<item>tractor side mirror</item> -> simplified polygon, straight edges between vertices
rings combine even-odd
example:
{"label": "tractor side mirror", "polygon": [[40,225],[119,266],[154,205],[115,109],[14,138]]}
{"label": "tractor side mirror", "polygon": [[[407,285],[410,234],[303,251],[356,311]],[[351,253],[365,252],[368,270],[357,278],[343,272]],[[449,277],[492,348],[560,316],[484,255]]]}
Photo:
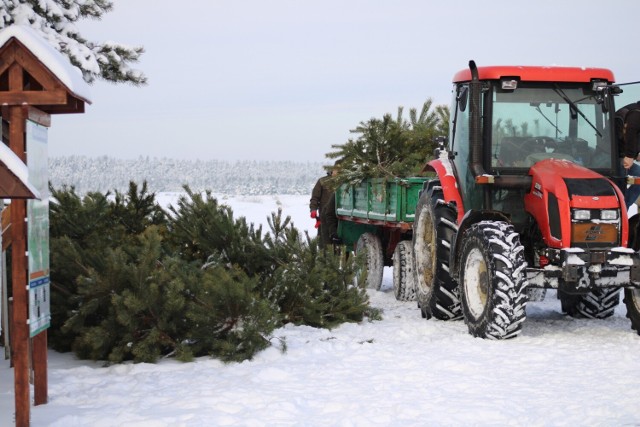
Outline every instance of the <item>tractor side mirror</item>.
{"label": "tractor side mirror", "polygon": [[446,145],[448,141],[448,138],[444,136],[439,136],[434,138],[434,142],[436,143],[435,156],[437,158],[439,157],[440,153],[446,151]]}
{"label": "tractor side mirror", "polygon": [[596,99],[598,103],[602,105],[602,109],[604,113],[608,112],[610,110],[611,100],[612,95],[617,95],[623,92],[623,91],[619,86],[601,85],[594,83],[594,89],[597,94]]}

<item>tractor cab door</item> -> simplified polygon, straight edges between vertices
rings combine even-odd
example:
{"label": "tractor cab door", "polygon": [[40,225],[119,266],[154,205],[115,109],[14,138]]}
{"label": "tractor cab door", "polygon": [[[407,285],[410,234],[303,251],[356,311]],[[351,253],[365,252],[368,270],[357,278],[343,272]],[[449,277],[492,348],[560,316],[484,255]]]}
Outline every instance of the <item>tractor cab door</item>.
{"label": "tractor cab door", "polygon": [[466,210],[474,209],[475,210],[483,209],[483,203],[482,190],[476,182],[469,165],[470,141],[470,123],[471,117],[470,113],[469,96],[470,92],[468,83],[460,83],[453,86],[453,97],[450,110],[451,114],[450,133],[449,139],[450,143],[449,151],[454,154],[453,160],[454,174],[457,180],[458,186],[462,200]]}

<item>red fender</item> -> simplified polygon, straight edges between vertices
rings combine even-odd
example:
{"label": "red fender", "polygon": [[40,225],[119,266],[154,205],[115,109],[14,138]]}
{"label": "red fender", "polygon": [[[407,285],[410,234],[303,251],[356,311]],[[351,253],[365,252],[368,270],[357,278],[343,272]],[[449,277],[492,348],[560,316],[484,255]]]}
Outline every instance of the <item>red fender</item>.
{"label": "red fender", "polygon": [[443,151],[438,158],[428,162],[429,168],[436,172],[440,181],[445,201],[448,203],[455,203],[457,210],[457,223],[460,224],[464,215],[464,207],[455,175],[452,162],[448,157],[446,151]]}

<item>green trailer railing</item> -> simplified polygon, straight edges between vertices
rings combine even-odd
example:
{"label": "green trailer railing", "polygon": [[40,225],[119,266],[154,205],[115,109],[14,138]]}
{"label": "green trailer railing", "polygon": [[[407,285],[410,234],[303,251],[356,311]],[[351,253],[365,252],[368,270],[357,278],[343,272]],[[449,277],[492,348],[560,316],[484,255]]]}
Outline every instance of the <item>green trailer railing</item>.
{"label": "green trailer railing", "polygon": [[[411,231],[420,192],[424,182],[433,178],[425,177],[413,177],[393,180],[375,179],[364,180],[360,184],[348,186],[343,184],[336,192],[336,213],[339,219],[338,234],[344,243],[351,249],[363,233],[373,233],[380,236],[387,249],[385,253],[393,250],[396,242]],[[397,237],[390,238],[391,234]]]}
{"label": "green trailer railing", "polygon": [[372,224],[388,223],[387,225],[391,227],[397,226],[402,228],[401,223],[413,223],[415,214],[415,210],[423,183],[430,178],[424,177],[413,177],[393,180],[375,179],[366,180],[357,185],[351,186],[342,185],[336,193],[336,214],[346,220],[353,219],[363,220]]}

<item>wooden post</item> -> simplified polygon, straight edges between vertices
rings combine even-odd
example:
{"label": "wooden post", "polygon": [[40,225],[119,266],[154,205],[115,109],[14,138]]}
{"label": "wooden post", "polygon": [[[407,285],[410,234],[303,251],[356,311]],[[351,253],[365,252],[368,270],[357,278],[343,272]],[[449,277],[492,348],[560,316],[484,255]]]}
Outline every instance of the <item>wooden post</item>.
{"label": "wooden post", "polygon": [[[13,316],[13,336],[14,372],[16,423],[16,427],[27,427],[30,423],[29,355],[29,327],[27,323],[29,302],[28,297],[28,262],[26,252],[26,201],[14,199],[11,206],[12,266]],[[10,106],[9,111],[9,133],[10,137],[9,145],[12,150],[24,163],[26,159],[25,134],[25,120],[21,106]],[[17,64],[13,64],[9,70],[9,90],[21,90],[23,86],[23,79],[22,70]]]}
{"label": "wooden post", "polygon": [[45,330],[33,337],[32,344],[33,348],[32,352],[33,358],[34,380],[34,405],[46,404],[48,401],[48,363],[47,340],[47,331]]}

